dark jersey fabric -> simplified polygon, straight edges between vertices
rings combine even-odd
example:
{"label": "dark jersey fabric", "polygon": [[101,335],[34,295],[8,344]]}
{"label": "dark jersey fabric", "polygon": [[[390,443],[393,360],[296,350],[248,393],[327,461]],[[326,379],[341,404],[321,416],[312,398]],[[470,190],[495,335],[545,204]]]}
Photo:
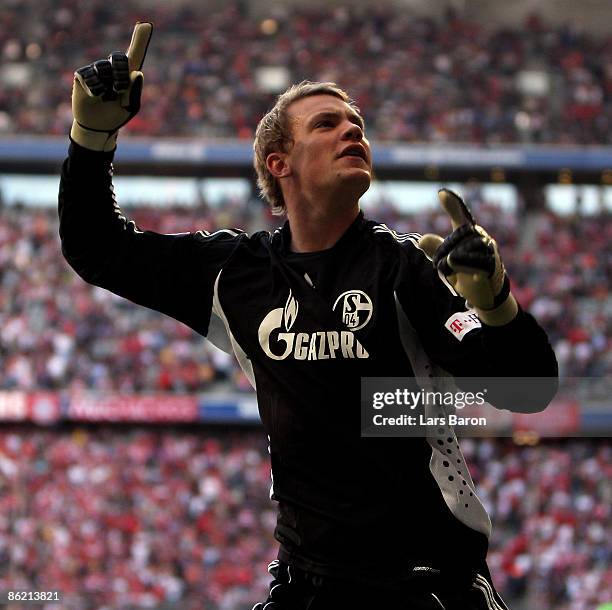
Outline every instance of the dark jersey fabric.
{"label": "dark jersey fabric", "polygon": [[[460,472],[471,497],[459,505],[453,498],[464,489],[443,487],[440,448],[423,438],[360,438],[360,378],[365,377],[412,377],[420,366],[464,376],[534,376],[554,378],[542,391],[541,408],[555,393],[556,361],[545,334],[531,315],[521,310],[514,321],[502,328],[476,327],[459,340],[445,325],[450,316],[466,310],[466,304],[443,282],[416,243],[417,234],[398,235],[384,225],[359,216],[333,248],[316,254],[291,253],[289,224],[273,233],[259,232],[250,236],[238,230],[163,235],[138,229],[119,209],[112,191],[112,153],[96,153],[72,144],[62,171],[59,206],[62,253],[82,279],[177,319],[234,353],[256,389],[261,419],[269,436],[273,479],[272,498],[280,504],[275,536],[281,544],[279,557],[288,564],[317,573],[380,582],[407,574],[417,567],[430,567],[454,573],[470,572],[485,560],[490,522],[476,496],[454,434],[443,454]],[[514,408],[511,396],[498,397],[497,407]]]}

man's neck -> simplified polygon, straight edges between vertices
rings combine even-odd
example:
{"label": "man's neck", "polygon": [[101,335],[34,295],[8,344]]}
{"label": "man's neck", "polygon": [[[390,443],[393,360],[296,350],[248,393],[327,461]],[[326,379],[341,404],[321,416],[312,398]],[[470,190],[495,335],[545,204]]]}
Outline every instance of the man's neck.
{"label": "man's neck", "polygon": [[355,206],[344,209],[321,209],[305,208],[288,210],[288,216],[291,233],[291,251],[303,253],[320,251],[328,249],[334,246],[358,216],[359,212],[359,207],[357,202]]}

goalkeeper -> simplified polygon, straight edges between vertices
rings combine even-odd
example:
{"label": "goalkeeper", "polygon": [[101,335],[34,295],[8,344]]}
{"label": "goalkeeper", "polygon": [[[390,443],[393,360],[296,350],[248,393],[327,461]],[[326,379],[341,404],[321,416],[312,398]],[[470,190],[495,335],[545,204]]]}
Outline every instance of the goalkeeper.
{"label": "goalkeeper", "polygon": [[60,233],[64,257],[84,280],[183,322],[224,349],[233,351],[256,391],[261,418],[269,437],[273,478],[272,499],[278,503],[278,558],[268,566],[273,579],[268,599],[255,605],[258,610],[321,610],[347,608],[398,610],[505,610],[485,565],[491,522],[477,495],[452,427],[445,426],[419,438],[360,438],[360,380],[365,377],[409,377],[421,381],[450,374],[456,377],[538,377],[537,392],[526,400],[522,386],[498,389],[487,397],[497,407],[521,411],[543,410],[556,392],[557,362],[543,329],[514,299],[495,241],[476,223],[460,197],[445,189],[439,195],[453,230],[448,237],[399,233],[364,217],[358,205],[372,178],[372,157],[361,114],[348,95],[334,84],[303,82],[286,91],[259,124],[255,138],[255,167],[261,192],[273,209],[288,216],[284,226],[272,233],[225,230],[168,235],[142,230],[124,216],[113,195],[112,164],[118,132],[139,110],[143,81],[142,66],[153,27],[145,23],[136,25],[129,49],[76,71],[72,98],[74,118],[69,154],[62,168],[59,199]]}

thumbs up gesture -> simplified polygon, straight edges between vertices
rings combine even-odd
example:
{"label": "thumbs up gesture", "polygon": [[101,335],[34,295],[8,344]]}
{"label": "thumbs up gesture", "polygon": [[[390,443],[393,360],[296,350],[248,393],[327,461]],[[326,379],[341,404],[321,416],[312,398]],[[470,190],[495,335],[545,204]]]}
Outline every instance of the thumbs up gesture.
{"label": "thumbs up gesture", "polygon": [[515,318],[519,308],[510,290],[510,284],[495,241],[487,233],[484,229],[476,224],[470,211],[460,196],[448,189],[441,189],[438,194],[442,206],[450,218],[453,232],[444,239],[438,235],[430,234],[423,235],[419,241],[419,246],[432,261],[439,274],[443,275],[460,295],[476,310],[481,320],[486,324],[492,326],[503,326]]}
{"label": "thumbs up gesture", "polygon": [[115,148],[118,130],[135,116],[139,110],[143,83],[143,74],[141,70],[152,33],[152,23],[136,23],[131,41],[126,53],[114,52],[106,59],[100,60],[76,70],[74,76],[72,99],[72,108],[74,119],[70,134],[73,141],[86,148],[98,151],[110,151]]}

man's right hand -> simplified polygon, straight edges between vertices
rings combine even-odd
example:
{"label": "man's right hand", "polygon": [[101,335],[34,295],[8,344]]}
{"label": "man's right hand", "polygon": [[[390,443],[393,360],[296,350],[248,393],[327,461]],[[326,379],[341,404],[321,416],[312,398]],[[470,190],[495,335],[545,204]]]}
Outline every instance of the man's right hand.
{"label": "man's right hand", "polygon": [[112,53],[108,59],[94,62],[75,71],[72,96],[72,108],[74,119],[70,135],[72,140],[83,147],[97,151],[112,151],[116,146],[118,130],[135,116],[139,110],[143,83],[143,74],[141,70],[152,33],[152,23],[143,22],[135,25],[130,45],[126,53],[118,52]]}

